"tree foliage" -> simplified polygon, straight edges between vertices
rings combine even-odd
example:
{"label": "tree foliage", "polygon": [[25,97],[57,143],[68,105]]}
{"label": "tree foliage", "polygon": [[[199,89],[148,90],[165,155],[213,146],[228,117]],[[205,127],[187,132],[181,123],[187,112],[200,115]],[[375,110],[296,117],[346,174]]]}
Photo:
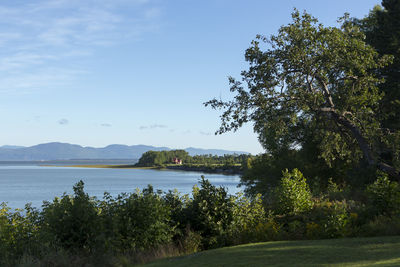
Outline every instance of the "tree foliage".
{"label": "tree foliage", "polygon": [[82,180],[73,186],[74,194],[73,196],[65,194],[60,198],[56,198],[51,202],[44,202],[42,215],[42,228],[45,235],[51,238],[46,239],[53,247],[61,246],[65,248],[70,249],[89,251],[95,246],[101,231],[100,225],[96,222],[99,220],[99,212],[98,212],[96,200],[84,192],[84,184]]}
{"label": "tree foliage", "polygon": [[382,142],[380,154],[383,160],[400,168],[400,152],[398,148],[400,146],[400,56],[400,2],[396,0],[382,0],[382,6],[375,6],[368,16],[363,19],[353,19],[353,23],[361,28],[366,36],[366,42],[375,48],[380,55],[391,55],[393,59],[392,63],[383,68],[375,71],[381,76],[385,78],[385,83],[378,86],[383,95],[379,105],[379,115],[382,127],[388,138]]}
{"label": "tree foliage", "polygon": [[226,154],[222,156],[208,154],[204,155],[197,155],[191,156],[184,150],[172,150],[170,151],[148,151],[144,153],[138,161],[137,166],[161,166],[173,163],[173,159],[177,158],[182,160],[183,164],[190,164],[211,165],[216,164],[221,165],[232,166],[236,164],[240,164],[246,160],[251,156],[247,154],[240,154],[242,155],[234,154]]}
{"label": "tree foliage", "polygon": [[115,197],[106,193],[102,202],[84,192],[83,181],[74,185],[74,194],[70,196],[65,194],[60,198],[45,203],[41,212],[27,205],[24,211],[13,211],[5,204],[0,204],[0,266],[124,266],[135,258],[139,264],[143,256],[151,259],[151,252],[165,256],[190,253],[203,249],[260,241],[312,238],[328,238],[344,236],[376,235],[377,230],[387,234],[398,234],[400,229],[399,208],[400,198],[399,183],[382,176],[365,191],[368,201],[358,202],[349,200],[331,201],[323,196],[311,198],[310,190],[305,178],[300,171],[295,169],[291,172],[285,171],[279,185],[272,192],[270,206],[264,206],[260,194],[251,199],[241,194],[229,195],[224,187],[216,187],[204,178],[200,181],[200,187],[193,187],[192,196],[186,195],[182,196],[176,191],[164,194],[150,186],[132,193],[123,193]]}
{"label": "tree foliage", "polygon": [[173,236],[175,231],[175,225],[170,224],[170,216],[171,212],[170,207],[161,196],[159,192],[154,192],[153,187],[149,186],[141,191],[137,190],[135,193],[125,194],[121,194],[114,198],[107,194],[105,200],[101,202],[101,205],[104,234],[105,232],[107,247],[116,249],[120,251],[137,250],[142,250],[152,248],[171,242]]}
{"label": "tree foliage", "polygon": [[139,166],[161,166],[166,164],[170,164],[172,163],[174,158],[178,158],[184,161],[189,157],[189,153],[184,150],[172,150],[170,151],[148,151],[144,153],[143,154],[139,160],[137,164]]}
{"label": "tree foliage", "polygon": [[188,213],[189,223],[194,230],[200,232],[204,239],[204,247],[207,248],[217,247],[221,243],[225,242],[217,239],[224,236],[229,226],[233,220],[233,210],[234,202],[232,196],[228,194],[227,190],[222,187],[217,187],[212,184],[202,176],[201,184],[201,188],[194,187],[193,192],[193,199],[188,208]]}
{"label": "tree foliage", "polygon": [[298,169],[294,169],[291,173],[286,169],[283,173],[282,178],[279,185],[274,190],[273,196],[275,204],[275,210],[280,214],[296,214],[310,210],[312,206],[312,201],[311,199],[312,195],[309,187],[302,173]]}
{"label": "tree foliage", "polygon": [[258,135],[260,142],[271,155],[277,155],[282,151],[302,149],[308,142],[314,144],[318,150],[318,156],[331,166],[338,160],[351,164],[358,164],[361,160],[371,167],[378,167],[396,177],[400,177],[398,170],[382,161],[380,157],[379,146],[387,137],[381,127],[379,119],[379,102],[383,96],[377,86],[384,81],[375,71],[388,65],[393,57],[379,55],[374,48],[364,42],[365,36],[346,16],[340,19],[341,27],[326,27],[318,23],[317,19],[306,13],[301,14],[296,10],[292,13],[293,22],[280,28],[277,34],[270,37],[258,36],[246,51],[245,58],[250,65],[248,70],[242,71],[242,82],[230,77],[230,91],[236,94],[231,101],[212,100],[204,104],[224,111],[221,117],[222,122],[218,134],[237,129],[247,122],[253,122],[255,131]]}
{"label": "tree foliage", "polygon": [[379,213],[386,216],[391,216],[399,213],[400,209],[400,190],[399,183],[391,181],[388,179],[387,175],[381,173],[375,182],[367,187],[367,192],[371,214],[375,214]]}
{"label": "tree foliage", "polygon": [[382,0],[382,6],[375,6],[366,18],[362,19],[354,19],[355,24],[359,26],[366,36],[366,42],[371,45],[382,55],[393,55],[393,62],[384,68],[379,70],[379,74],[385,78],[385,83],[378,86],[384,94],[380,104],[381,113],[383,126],[391,131],[400,129],[400,74],[400,2],[397,0]]}

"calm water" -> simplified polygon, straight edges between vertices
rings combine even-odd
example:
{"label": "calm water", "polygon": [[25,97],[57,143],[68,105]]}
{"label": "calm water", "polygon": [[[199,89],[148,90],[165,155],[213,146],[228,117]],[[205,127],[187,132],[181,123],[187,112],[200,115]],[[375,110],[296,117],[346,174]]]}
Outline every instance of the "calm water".
{"label": "calm water", "polygon": [[164,191],[176,188],[179,192],[186,193],[190,193],[194,184],[198,184],[201,175],[203,175],[212,183],[217,186],[223,186],[228,188],[228,192],[233,194],[241,190],[236,186],[239,182],[239,176],[229,176],[217,174],[204,174],[196,172],[169,171],[130,169],[108,169],[86,168],[56,167],[48,167],[38,166],[36,162],[24,163],[18,162],[14,163],[6,162],[0,162],[0,202],[7,202],[9,207],[16,208],[23,208],[26,203],[31,202],[34,207],[40,207],[43,200],[51,200],[56,196],[60,196],[65,192],[72,194],[72,186],[80,180],[85,181],[85,191],[91,195],[101,199],[105,190],[115,196],[122,192],[132,192],[137,188],[141,189],[145,187],[149,184],[153,185],[154,189],[160,189]]}

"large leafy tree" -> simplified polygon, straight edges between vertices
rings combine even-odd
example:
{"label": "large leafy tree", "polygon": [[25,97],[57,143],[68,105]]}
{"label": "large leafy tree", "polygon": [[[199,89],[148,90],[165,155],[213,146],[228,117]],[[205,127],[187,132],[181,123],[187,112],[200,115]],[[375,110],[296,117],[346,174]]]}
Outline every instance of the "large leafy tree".
{"label": "large leafy tree", "polygon": [[400,42],[400,1],[396,0],[382,0],[382,6],[375,6],[368,16],[363,19],[355,19],[354,21],[366,35],[366,42],[371,45],[382,55],[393,55],[393,62],[384,68],[379,70],[379,74],[385,78],[385,83],[379,86],[380,90],[384,93],[380,106],[382,118],[382,123],[384,127],[391,131],[400,129]]}
{"label": "large leafy tree", "polygon": [[384,80],[377,76],[377,71],[391,62],[391,56],[381,56],[370,46],[365,43],[365,36],[346,16],[341,19],[341,28],[325,27],[309,14],[305,13],[301,14],[296,10],[292,13],[293,22],[280,28],[278,34],[270,37],[258,36],[252,43],[251,47],[246,50],[245,57],[249,64],[249,69],[241,73],[242,81],[230,77],[231,91],[236,94],[230,102],[214,99],[204,104],[224,111],[221,116],[222,122],[218,134],[237,129],[247,122],[253,122],[255,131],[258,135],[261,143],[270,154],[279,154],[282,150],[301,149],[305,144],[313,143],[318,147],[319,157],[325,160],[328,165],[339,159],[354,164],[361,160],[371,167],[377,167],[395,177],[400,178],[398,169],[382,161],[377,146],[387,137],[379,122],[379,101],[383,98],[377,86]]}
{"label": "large leafy tree", "polygon": [[385,83],[379,85],[379,88],[383,95],[379,105],[382,128],[384,128],[389,138],[382,144],[381,155],[388,163],[396,163],[399,159],[399,153],[397,148],[397,153],[390,153],[387,151],[396,151],[396,148],[400,146],[399,141],[400,137],[398,133],[400,130],[400,1],[396,0],[382,0],[382,6],[377,5],[371,11],[368,16],[362,19],[354,19],[353,21],[366,34],[366,42],[374,47],[380,55],[392,55],[393,59],[392,63],[381,69],[377,70],[378,74],[385,78]]}

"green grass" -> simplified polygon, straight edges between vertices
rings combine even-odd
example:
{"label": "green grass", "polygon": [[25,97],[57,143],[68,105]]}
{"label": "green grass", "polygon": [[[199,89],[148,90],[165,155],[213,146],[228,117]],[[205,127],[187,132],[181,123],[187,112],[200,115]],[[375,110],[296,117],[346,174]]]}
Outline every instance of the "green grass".
{"label": "green grass", "polygon": [[143,266],[217,266],[400,266],[400,236],[393,236],[391,237],[357,238],[331,239],[327,240],[289,241],[280,241],[250,244],[211,250],[185,256],[166,259],[150,263]]}

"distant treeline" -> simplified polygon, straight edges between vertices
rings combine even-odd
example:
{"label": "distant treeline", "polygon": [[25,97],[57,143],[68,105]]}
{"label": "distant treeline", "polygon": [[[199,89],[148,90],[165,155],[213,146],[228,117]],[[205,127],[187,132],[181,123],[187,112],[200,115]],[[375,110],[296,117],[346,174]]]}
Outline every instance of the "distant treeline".
{"label": "distant treeline", "polygon": [[215,165],[215,164],[228,166],[232,166],[246,162],[252,155],[244,154],[239,155],[235,154],[227,154],[223,156],[211,155],[202,155],[190,156],[189,153],[184,150],[172,150],[170,151],[149,151],[144,153],[139,160],[136,166],[146,167],[157,166],[161,167],[169,164],[173,164],[175,158],[181,160],[182,160],[182,164],[189,165],[197,164],[206,165]]}

